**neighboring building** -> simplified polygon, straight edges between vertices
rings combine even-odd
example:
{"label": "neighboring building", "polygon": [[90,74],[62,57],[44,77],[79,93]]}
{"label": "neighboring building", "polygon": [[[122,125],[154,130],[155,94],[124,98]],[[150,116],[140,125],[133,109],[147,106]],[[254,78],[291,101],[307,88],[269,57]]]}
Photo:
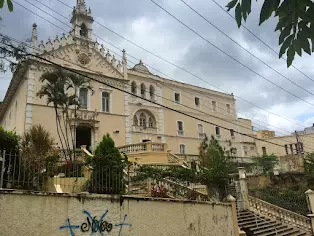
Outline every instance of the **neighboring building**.
{"label": "neighboring building", "polygon": [[[313,134],[314,132],[314,124],[310,127],[308,127],[303,130],[305,131],[295,131],[300,135],[309,134]],[[292,134],[295,135],[295,133]]]}
{"label": "neighboring building", "polygon": [[[303,134],[299,135],[299,145],[297,141],[296,135],[279,136],[266,139],[268,141],[272,143],[267,143],[263,141],[255,140],[256,144],[257,152],[259,155],[268,154],[272,154],[272,153],[278,156],[283,156],[293,154],[298,154],[312,152],[314,151],[313,145],[314,139],[314,133],[310,134]],[[277,144],[279,145],[277,145],[271,144],[273,143]]]}
{"label": "neighboring building", "polygon": [[[199,145],[205,134],[215,136],[224,147],[235,147],[237,151],[236,156],[250,156],[256,153],[254,138],[238,135],[234,130],[253,136],[251,120],[237,119],[235,108],[235,100],[233,95],[223,93],[179,82],[160,77],[151,73],[141,60],[134,68],[127,68],[127,62],[125,50],[122,54],[122,62],[118,62],[103,46],[92,40],[93,21],[91,10],[87,10],[84,0],[78,0],[71,19],[73,30],[69,35],[63,35],[60,39],[57,35],[53,41],[49,38],[46,44],[42,41],[37,45],[37,26],[33,24],[32,39],[32,45],[35,53],[64,66],[87,74],[95,79],[92,83],[94,93],[81,88],[79,94],[81,105],[81,109],[78,114],[80,118],[79,123],[72,127],[75,146],[88,145],[93,150],[104,134],[109,133],[113,138],[117,146],[147,141],[160,142],[166,142],[168,147],[173,153],[190,154],[198,154]],[[58,140],[56,129],[54,109],[46,104],[46,98],[39,99],[36,95],[42,85],[39,79],[44,72],[51,71],[55,68],[48,63],[32,58],[17,67],[0,109],[0,124],[7,129],[14,129],[20,134],[35,124],[41,124],[52,133],[53,137]],[[227,130],[202,122],[103,85],[102,81],[158,103],[228,128]],[[194,108],[194,110],[188,109],[185,105]]]}
{"label": "neighboring building", "polygon": [[259,130],[255,132],[255,137],[261,139],[270,138],[275,137],[275,131],[269,130]]}

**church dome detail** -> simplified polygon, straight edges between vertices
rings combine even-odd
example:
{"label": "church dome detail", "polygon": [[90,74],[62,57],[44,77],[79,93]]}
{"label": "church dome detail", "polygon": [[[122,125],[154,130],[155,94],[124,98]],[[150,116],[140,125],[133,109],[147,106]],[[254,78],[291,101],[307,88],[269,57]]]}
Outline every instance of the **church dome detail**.
{"label": "church dome detail", "polygon": [[137,71],[142,73],[151,74],[147,67],[143,64],[142,60],[139,60],[141,61],[132,68],[134,69],[132,70]]}

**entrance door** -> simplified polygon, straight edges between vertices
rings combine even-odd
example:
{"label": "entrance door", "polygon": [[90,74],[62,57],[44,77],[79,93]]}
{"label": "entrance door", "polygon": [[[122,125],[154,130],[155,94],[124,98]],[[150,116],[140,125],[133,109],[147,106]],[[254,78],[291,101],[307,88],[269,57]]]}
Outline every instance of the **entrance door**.
{"label": "entrance door", "polygon": [[90,127],[82,126],[78,126],[76,129],[76,148],[81,148],[82,145],[86,145],[87,146],[87,150],[91,151],[91,129]]}

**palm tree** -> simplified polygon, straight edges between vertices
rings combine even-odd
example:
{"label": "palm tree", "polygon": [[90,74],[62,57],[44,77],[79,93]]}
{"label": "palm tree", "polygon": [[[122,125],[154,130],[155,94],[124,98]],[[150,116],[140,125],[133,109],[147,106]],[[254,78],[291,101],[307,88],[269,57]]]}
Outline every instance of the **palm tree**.
{"label": "palm tree", "polygon": [[[41,99],[43,96],[47,97],[47,105],[52,103],[55,109],[57,130],[57,131],[63,150],[65,145],[68,151],[73,150],[75,156],[75,146],[72,132],[71,132],[70,109],[74,107],[75,116],[74,117],[75,121],[74,124],[76,124],[76,119],[77,117],[76,112],[80,106],[79,102],[78,93],[80,88],[85,88],[93,91],[89,79],[83,76],[77,75],[74,73],[63,70],[54,70],[56,71],[44,73],[39,80],[42,82],[46,82],[41,88],[37,94]],[[63,132],[60,116],[57,111],[60,107],[62,111],[62,115],[63,125],[65,130]],[[72,149],[68,140],[69,137],[68,132],[69,130],[72,143]],[[62,135],[64,142],[62,141],[61,136]],[[70,161],[72,158],[70,153],[70,155]]]}
{"label": "palm tree", "polygon": [[[44,73],[40,78],[40,82],[44,83],[41,88],[36,95],[40,98],[45,97],[47,98],[47,105],[52,104],[55,110],[56,126],[58,135],[62,148],[64,152],[65,156],[67,156],[65,152],[65,145],[69,149],[68,143],[64,133],[62,129],[60,117],[58,113],[58,108],[64,108],[67,103],[68,99],[67,95],[65,92],[65,84],[67,84],[67,78],[64,71],[60,70],[56,70],[56,71]],[[63,140],[61,137],[62,134]]]}
{"label": "palm tree", "polygon": [[[67,122],[70,123],[69,114],[69,108],[74,105],[74,120],[75,118],[74,126],[76,123],[77,115],[77,111],[80,107],[80,104],[78,96],[79,90],[80,88],[84,88],[92,91],[93,94],[93,89],[91,85],[90,84],[90,79],[87,78],[73,73],[69,71],[66,75],[67,81],[66,87],[66,91],[72,90],[73,92],[72,94],[68,95],[68,102],[66,108],[65,106],[65,111]],[[75,146],[73,136],[71,132],[70,133],[71,137],[73,146],[73,150],[74,152]],[[75,152],[72,153],[74,153],[74,159],[75,157]],[[77,127],[74,127],[74,131],[75,129]]]}

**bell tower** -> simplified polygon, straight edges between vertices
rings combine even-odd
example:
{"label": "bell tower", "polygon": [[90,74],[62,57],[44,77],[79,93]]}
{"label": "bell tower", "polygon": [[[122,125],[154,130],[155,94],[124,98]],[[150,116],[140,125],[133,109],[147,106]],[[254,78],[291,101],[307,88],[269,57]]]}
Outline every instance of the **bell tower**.
{"label": "bell tower", "polygon": [[74,37],[78,37],[83,38],[90,40],[92,39],[92,25],[94,20],[93,19],[90,7],[88,10],[86,7],[85,0],[77,0],[77,4],[76,5],[73,9],[72,16],[71,20]]}

